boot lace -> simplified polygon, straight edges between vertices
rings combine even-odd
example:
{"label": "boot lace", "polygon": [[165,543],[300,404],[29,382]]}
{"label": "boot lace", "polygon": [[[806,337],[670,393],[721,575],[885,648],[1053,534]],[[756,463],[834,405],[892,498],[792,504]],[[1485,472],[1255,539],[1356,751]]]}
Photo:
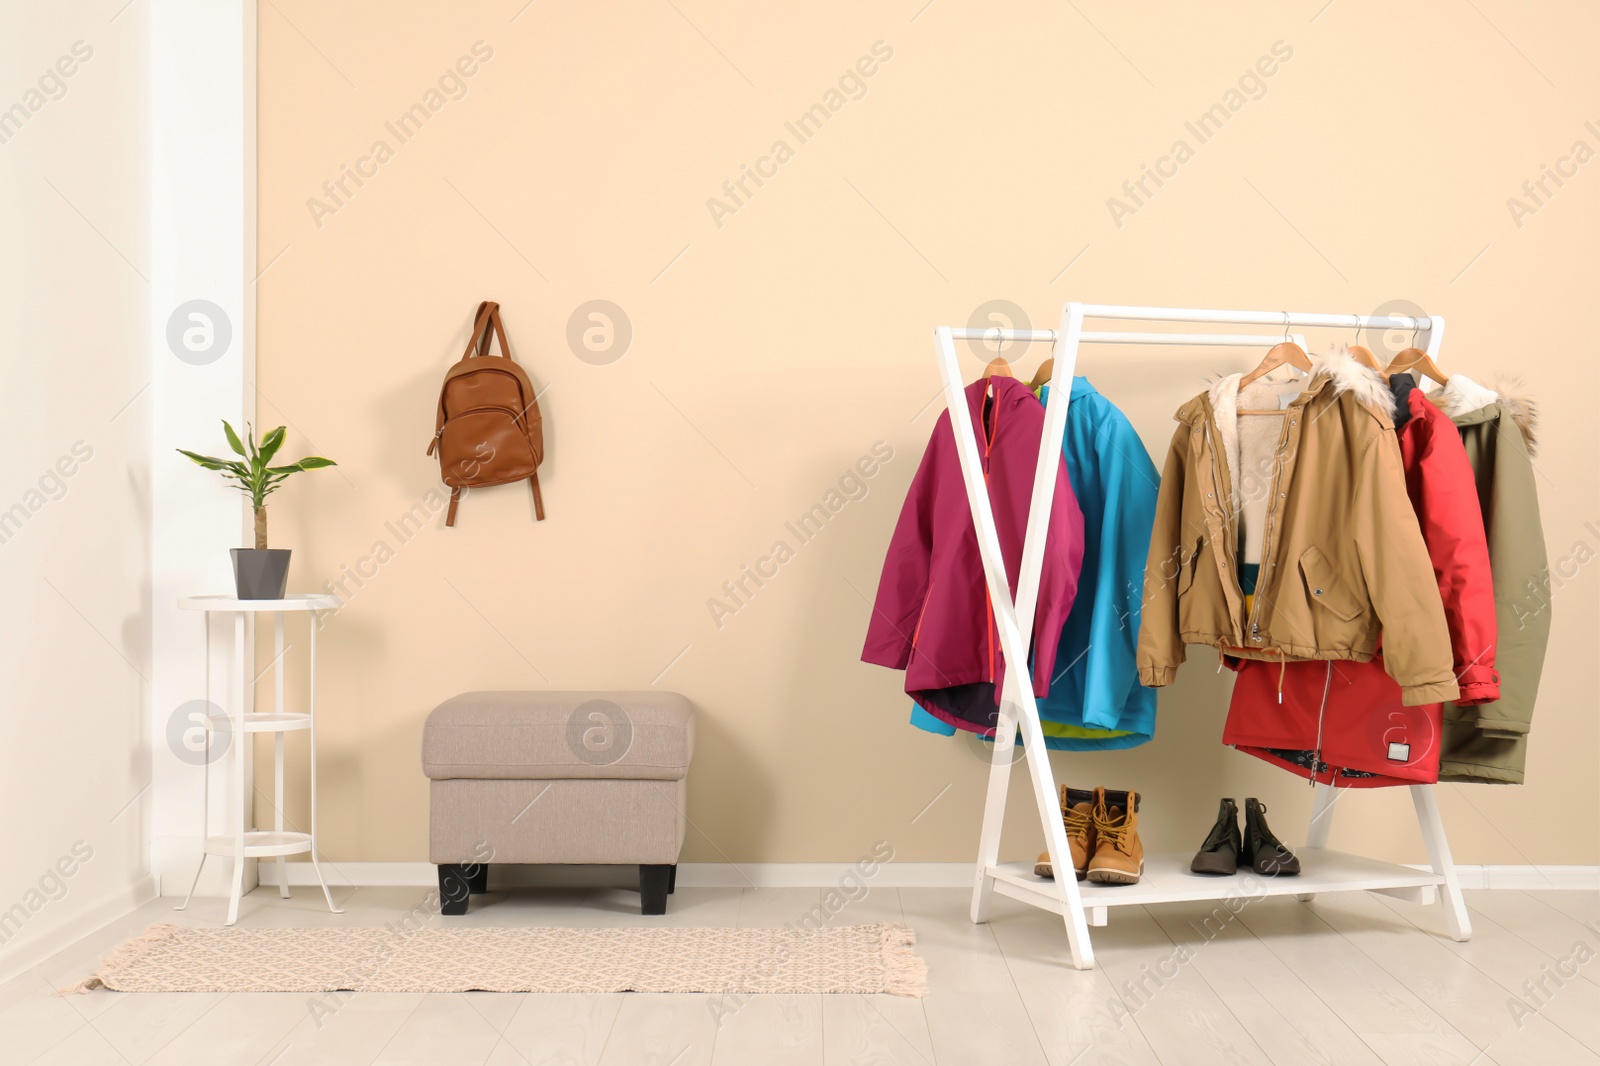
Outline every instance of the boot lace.
{"label": "boot lace", "polygon": [[1128,841],[1129,823],[1122,808],[1113,808],[1116,814],[1105,817],[1095,816],[1094,821],[1098,842],[1103,843],[1110,842],[1118,851],[1129,853]]}
{"label": "boot lace", "polygon": [[1255,828],[1255,834],[1258,839],[1259,845],[1277,853],[1281,855],[1293,853],[1275,836],[1266,823],[1265,816],[1267,812],[1265,804],[1257,802],[1257,809],[1259,816]]}
{"label": "boot lace", "polygon": [[1090,827],[1090,814],[1079,810],[1074,806],[1070,806],[1063,809],[1063,815],[1066,834],[1069,838],[1086,836]]}

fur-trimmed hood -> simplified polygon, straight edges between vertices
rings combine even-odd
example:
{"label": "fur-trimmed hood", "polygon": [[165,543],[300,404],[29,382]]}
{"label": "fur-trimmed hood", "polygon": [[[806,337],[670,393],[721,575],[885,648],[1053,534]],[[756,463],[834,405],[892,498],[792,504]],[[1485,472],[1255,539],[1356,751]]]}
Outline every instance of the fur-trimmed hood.
{"label": "fur-trimmed hood", "polygon": [[[1394,397],[1385,377],[1355,360],[1344,345],[1324,353],[1311,357],[1311,373],[1302,379],[1274,380],[1270,377],[1261,378],[1246,387],[1245,410],[1267,401],[1280,408],[1299,395],[1311,395],[1327,385],[1334,397],[1350,392],[1361,405],[1387,424],[1393,424]],[[1238,509],[1241,480],[1239,414],[1242,373],[1235,373],[1213,381],[1204,394],[1220,436],[1219,443],[1228,468],[1234,508]]]}
{"label": "fur-trimmed hood", "polygon": [[1495,377],[1487,388],[1460,374],[1453,374],[1448,377],[1445,387],[1430,396],[1447,415],[1458,421],[1497,402],[1503,414],[1509,417],[1521,433],[1530,458],[1537,455],[1538,418],[1537,403],[1528,395],[1521,379],[1502,375]]}

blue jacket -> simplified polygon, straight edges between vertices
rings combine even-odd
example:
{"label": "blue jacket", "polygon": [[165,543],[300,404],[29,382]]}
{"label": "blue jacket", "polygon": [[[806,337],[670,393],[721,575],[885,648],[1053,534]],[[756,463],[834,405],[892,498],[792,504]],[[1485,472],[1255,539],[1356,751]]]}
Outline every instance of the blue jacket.
{"label": "blue jacket", "polygon": [[[1063,442],[1063,453],[1069,481],[1084,518],[1085,545],[1077,596],[1062,630],[1048,695],[1039,701],[1048,749],[1097,750],[1134,747],[1151,740],[1155,728],[1156,690],[1140,686],[1135,660],[1145,567],[1159,488],[1159,474],[1127,417],[1081,376],[1074,377]],[[930,732],[952,735],[954,727],[914,705],[911,723]]]}

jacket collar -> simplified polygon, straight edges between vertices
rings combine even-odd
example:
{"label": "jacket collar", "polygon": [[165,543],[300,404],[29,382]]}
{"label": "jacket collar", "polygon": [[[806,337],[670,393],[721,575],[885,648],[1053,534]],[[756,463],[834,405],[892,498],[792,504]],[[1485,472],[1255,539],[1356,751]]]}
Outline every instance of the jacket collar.
{"label": "jacket collar", "polygon": [[[1290,408],[1303,407],[1325,391],[1334,399],[1348,391],[1365,408],[1379,417],[1386,425],[1393,423],[1394,399],[1387,380],[1380,374],[1356,361],[1344,346],[1311,358],[1312,367],[1304,388],[1288,403]],[[1205,417],[1207,406],[1218,433],[1229,477],[1231,501],[1236,511],[1239,505],[1237,497],[1240,473],[1238,421],[1240,383],[1244,375],[1237,373],[1215,380],[1205,393],[1179,411],[1179,418],[1192,424]]]}
{"label": "jacket collar", "polygon": [[1484,387],[1462,374],[1453,374],[1448,377],[1446,384],[1436,397],[1436,404],[1453,418],[1478,410],[1500,399],[1495,391]]}
{"label": "jacket collar", "polygon": [[[1085,376],[1079,375],[1073,377],[1071,390],[1068,397],[1075,401],[1082,397],[1100,395]],[[1046,383],[1040,388],[1039,398],[1041,402],[1047,402],[1051,387],[1051,383]]]}
{"label": "jacket collar", "polygon": [[[984,424],[983,413],[987,389],[992,385],[994,389],[995,412],[1007,410],[1025,401],[1036,399],[1026,384],[1012,377],[996,375],[988,378],[979,378],[966,386],[965,391],[970,417],[980,442],[984,440]],[[994,428],[998,434],[998,421]]]}
{"label": "jacket collar", "polygon": [[1417,387],[1416,379],[1410,374],[1400,373],[1389,377],[1390,386],[1394,399],[1394,425],[1398,432],[1414,415],[1413,407],[1419,401],[1421,394]]}
{"label": "jacket collar", "polygon": [[1509,417],[1521,434],[1530,458],[1537,455],[1539,421],[1537,404],[1527,393],[1520,379],[1505,377],[1493,379],[1489,388],[1480,385],[1464,375],[1451,374],[1435,402],[1456,424],[1468,424],[1485,421],[1503,414]]}
{"label": "jacket collar", "polygon": [[1341,346],[1312,360],[1313,368],[1307,393],[1314,392],[1320,378],[1325,379],[1332,389],[1335,397],[1347,392],[1353,395],[1363,407],[1392,421],[1393,398],[1388,381],[1382,374],[1358,362],[1350,355],[1347,346]]}

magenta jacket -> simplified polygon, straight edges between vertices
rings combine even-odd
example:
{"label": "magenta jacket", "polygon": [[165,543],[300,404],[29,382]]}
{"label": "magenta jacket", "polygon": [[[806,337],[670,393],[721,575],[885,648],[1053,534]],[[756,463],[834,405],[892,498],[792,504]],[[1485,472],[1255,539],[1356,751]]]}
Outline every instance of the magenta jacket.
{"label": "magenta jacket", "polygon": [[[906,671],[907,693],[987,682],[993,684],[997,703],[1004,665],[948,412],[942,412],[911,485],[888,550],[862,656],[866,662]],[[966,396],[980,451],[1011,592],[1014,598],[1045,408],[1023,382],[997,376],[968,385]],[[1032,636],[1034,693],[1046,696],[1061,632],[1076,592],[1083,551],[1083,521],[1058,448],[1055,492]],[[993,383],[995,396],[986,402],[986,386]]]}

